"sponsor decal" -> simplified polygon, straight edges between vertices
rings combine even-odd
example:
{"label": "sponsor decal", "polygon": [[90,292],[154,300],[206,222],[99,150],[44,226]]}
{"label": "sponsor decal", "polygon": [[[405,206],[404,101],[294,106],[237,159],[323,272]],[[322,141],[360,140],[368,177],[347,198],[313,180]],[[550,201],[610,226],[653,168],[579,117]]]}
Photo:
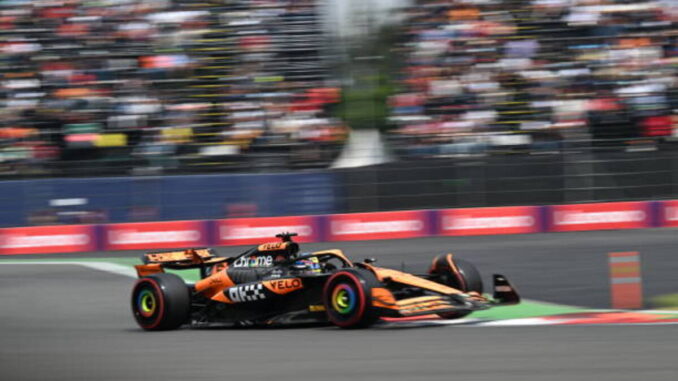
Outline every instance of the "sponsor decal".
{"label": "sponsor decal", "polygon": [[286,249],[288,245],[287,244],[286,242],[274,242],[272,243],[268,243],[260,245],[258,248],[259,251],[274,251],[279,250]]}
{"label": "sponsor decal", "polygon": [[501,234],[511,234],[534,233],[540,231],[539,211],[539,207],[527,206],[520,206],[518,207],[499,207],[485,208],[453,209],[441,210],[439,213],[439,221],[440,231],[442,235],[478,235]]}
{"label": "sponsor decal", "polygon": [[263,286],[260,282],[255,284],[250,284],[232,287],[227,290],[228,294],[228,298],[232,301],[236,303],[249,302],[253,301],[262,300],[266,298],[265,294],[263,292]]}
{"label": "sponsor decal", "polygon": [[665,219],[668,221],[678,221],[678,207],[667,207],[665,210]]}
{"label": "sponsor decal", "polygon": [[616,203],[605,203],[562,205],[551,206],[551,231],[560,231],[597,230],[614,229],[624,229],[645,228],[651,226],[651,222],[648,202],[618,202]]}
{"label": "sponsor decal", "polygon": [[247,218],[219,220],[216,222],[218,245],[238,245],[259,244],[262,240],[269,239],[284,231],[295,232],[299,235],[293,239],[298,242],[315,242],[319,240],[316,218],[311,216],[298,216],[294,217]]}
{"label": "sponsor decal", "polygon": [[94,227],[90,225],[65,225],[63,226],[55,226],[12,228],[0,229],[0,255],[25,254],[72,252],[79,252],[96,250],[96,241],[94,231]]}
{"label": "sponsor decal", "polygon": [[668,227],[678,227],[678,200],[672,200],[668,201],[660,201],[660,220],[661,226]]}
{"label": "sponsor decal", "polygon": [[201,235],[200,231],[194,230],[164,231],[138,231],[134,229],[129,230],[124,230],[110,231],[108,235],[108,242],[113,245],[136,244],[159,243],[171,243],[191,241],[198,241],[201,239]]}
{"label": "sponsor decal", "polygon": [[239,258],[233,262],[233,267],[271,267],[274,262],[272,256],[244,256]]}
{"label": "sponsor decal", "polygon": [[330,229],[329,234],[330,240],[355,240],[409,238],[421,237],[429,235],[428,221],[428,215],[426,211],[402,211],[400,212],[388,212],[366,213],[332,215],[328,216]]}
{"label": "sponsor decal", "polygon": [[284,294],[301,289],[303,286],[300,278],[286,278],[282,279],[270,280],[262,282],[265,287],[271,291],[277,294]]}
{"label": "sponsor decal", "polygon": [[202,221],[170,221],[166,222],[137,223],[119,224],[111,224],[105,226],[104,244],[106,249],[111,250],[152,249],[166,249],[184,247],[190,247],[203,246],[207,245],[205,223]]}
{"label": "sponsor decal", "polygon": [[667,221],[678,221],[678,207],[667,207],[665,210],[665,217]]}
{"label": "sponsor decal", "polygon": [[276,268],[277,269],[273,269],[269,274],[268,277],[273,279],[276,278],[281,278],[283,273],[284,272],[280,269]]}
{"label": "sponsor decal", "polygon": [[576,225],[585,224],[608,223],[617,223],[643,221],[646,217],[645,212],[641,211],[597,212],[591,212],[574,211],[570,212],[556,212],[554,222],[558,225]]}
{"label": "sponsor decal", "polygon": [[7,234],[2,236],[2,242],[1,247],[9,249],[36,248],[58,246],[70,246],[85,245],[89,243],[90,237],[86,234],[66,234],[44,235]]}

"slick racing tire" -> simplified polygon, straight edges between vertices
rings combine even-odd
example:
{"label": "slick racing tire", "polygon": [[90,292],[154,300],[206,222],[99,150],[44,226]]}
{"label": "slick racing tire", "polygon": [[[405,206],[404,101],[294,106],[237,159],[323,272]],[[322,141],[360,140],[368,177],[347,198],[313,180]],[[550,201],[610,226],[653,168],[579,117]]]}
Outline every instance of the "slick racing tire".
{"label": "slick racing tire", "polygon": [[144,277],[138,280],[133,289],[131,297],[131,307],[135,319],[141,328],[151,331],[176,329],[188,321],[190,310],[190,291],[182,279],[174,274],[160,273]]}
{"label": "slick racing tire", "polygon": [[323,301],[327,314],[328,320],[333,324],[342,328],[362,328],[369,327],[379,318],[372,307],[371,291],[372,287],[378,286],[379,282],[373,274],[367,270],[359,269],[346,269],[338,272],[332,275],[327,281],[323,290]]}
{"label": "slick racing tire", "polygon": [[[438,257],[434,262],[430,275],[438,278],[439,282],[464,292],[469,292],[474,291],[482,295],[484,289],[481,275],[475,266],[471,263],[461,259],[452,258],[448,256]],[[445,319],[458,319],[469,315],[472,311],[455,311],[457,312],[440,313],[439,316]],[[458,277],[451,268],[447,259],[452,260],[458,271]]]}

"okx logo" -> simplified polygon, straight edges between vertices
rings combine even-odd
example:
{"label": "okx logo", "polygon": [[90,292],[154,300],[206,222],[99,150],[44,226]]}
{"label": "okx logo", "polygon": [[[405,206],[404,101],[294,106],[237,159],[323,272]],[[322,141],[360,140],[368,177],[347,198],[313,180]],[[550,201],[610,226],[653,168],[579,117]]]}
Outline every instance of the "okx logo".
{"label": "okx logo", "polygon": [[239,286],[235,286],[228,289],[228,295],[229,299],[236,303],[256,301],[265,299],[265,295],[262,291],[264,286],[260,283],[257,284],[250,284]]}

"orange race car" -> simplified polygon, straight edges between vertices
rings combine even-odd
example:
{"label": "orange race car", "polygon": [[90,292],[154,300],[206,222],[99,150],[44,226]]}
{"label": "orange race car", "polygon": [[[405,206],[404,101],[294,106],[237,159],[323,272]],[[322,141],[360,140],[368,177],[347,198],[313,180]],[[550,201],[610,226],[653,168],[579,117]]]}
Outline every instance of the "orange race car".
{"label": "orange race car", "polygon": [[[483,295],[483,283],[478,271],[471,263],[455,258],[451,254],[435,257],[427,275],[416,275],[375,266],[374,260],[368,259],[363,262],[352,262],[339,250],[328,250],[299,254],[299,246],[291,239],[296,233],[283,233],[278,235],[280,242],[266,243],[235,257],[220,257],[211,249],[195,249],[144,254],[144,264],[136,266],[139,279],[134,286],[131,297],[132,312],[138,324],[145,330],[164,330],[175,329],[185,324],[194,327],[212,326],[220,324],[237,325],[266,325],[294,323],[328,322],[343,328],[368,327],[383,317],[399,318],[434,314],[446,319],[460,318],[473,312],[497,305],[517,304],[521,300],[514,288],[504,276],[494,274],[493,297]],[[163,269],[196,269],[200,271],[200,280],[193,284],[187,284],[177,275],[165,273]]]}

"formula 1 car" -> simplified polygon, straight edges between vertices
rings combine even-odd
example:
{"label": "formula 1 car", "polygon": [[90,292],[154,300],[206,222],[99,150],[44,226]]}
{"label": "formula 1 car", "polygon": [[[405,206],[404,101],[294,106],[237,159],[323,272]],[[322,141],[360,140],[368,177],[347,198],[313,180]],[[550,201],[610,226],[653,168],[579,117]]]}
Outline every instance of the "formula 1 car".
{"label": "formula 1 car", "polygon": [[[493,297],[483,295],[483,282],[477,270],[471,263],[455,258],[451,254],[435,257],[427,274],[418,276],[395,270],[377,267],[372,258],[361,262],[352,262],[339,250],[326,250],[309,253],[299,253],[299,245],[291,239],[296,233],[277,234],[281,241],[263,244],[235,257],[221,257],[209,248],[149,253],[142,255],[144,264],[135,266],[139,277],[132,291],[131,300],[132,312],[139,326],[146,330],[170,330],[185,325],[200,327],[220,325],[275,325],[295,323],[330,323],[343,328],[368,327],[383,317],[400,318],[434,314],[446,319],[457,319],[476,311],[499,305],[517,304],[521,301],[518,293],[504,276],[495,274]],[[187,284],[178,276],[172,273],[165,273],[164,269],[200,269],[200,279],[194,284]]]}

